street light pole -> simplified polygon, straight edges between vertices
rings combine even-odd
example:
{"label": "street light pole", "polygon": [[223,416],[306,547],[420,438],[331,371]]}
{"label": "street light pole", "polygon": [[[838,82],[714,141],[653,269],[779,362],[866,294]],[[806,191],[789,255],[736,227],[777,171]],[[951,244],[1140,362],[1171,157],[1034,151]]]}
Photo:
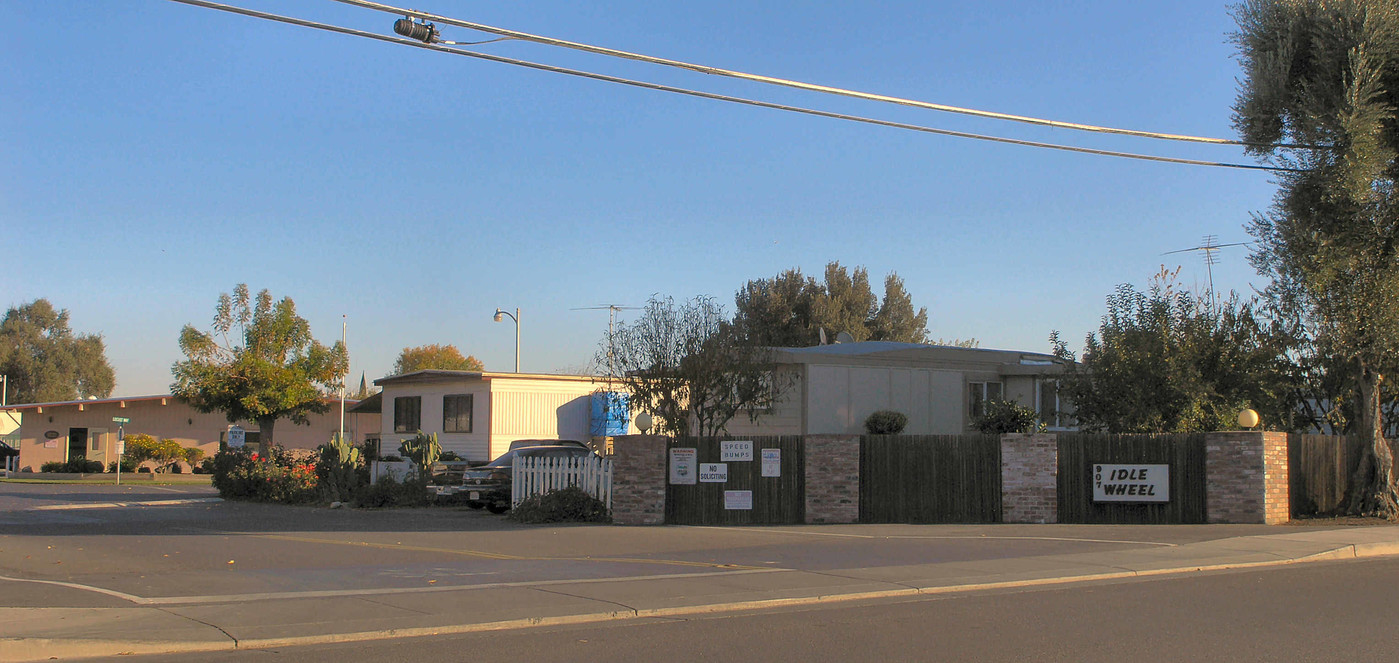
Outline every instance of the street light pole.
{"label": "street light pole", "polygon": [[513,316],[510,312],[502,310],[498,306],[492,319],[496,322],[501,322],[503,317],[510,317],[515,324],[515,365],[514,372],[519,373],[520,371],[519,363],[520,353],[520,309],[517,307]]}

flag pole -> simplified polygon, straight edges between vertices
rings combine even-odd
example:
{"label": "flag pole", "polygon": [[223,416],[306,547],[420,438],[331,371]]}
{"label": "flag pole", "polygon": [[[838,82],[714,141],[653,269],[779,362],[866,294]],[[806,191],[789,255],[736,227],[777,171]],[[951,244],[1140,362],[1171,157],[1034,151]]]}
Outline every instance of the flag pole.
{"label": "flag pole", "polygon": [[[345,380],[348,375],[348,364],[346,371],[342,378],[342,383],[340,387],[340,410],[339,437],[341,442],[345,441],[344,429],[346,389]],[[346,348],[348,360],[348,352],[346,343],[347,339],[347,316],[342,314],[342,347]]]}

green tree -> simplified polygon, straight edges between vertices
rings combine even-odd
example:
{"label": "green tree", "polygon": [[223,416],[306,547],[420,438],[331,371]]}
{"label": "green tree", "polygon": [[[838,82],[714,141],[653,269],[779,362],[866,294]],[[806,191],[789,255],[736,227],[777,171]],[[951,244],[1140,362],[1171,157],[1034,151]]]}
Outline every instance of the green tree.
{"label": "green tree", "polygon": [[867,340],[924,343],[928,341],[926,308],[913,309],[911,298],[897,274],[889,274],[885,279],[885,293],[882,303],[871,288],[867,272],[862,266],[851,271],[834,261],[826,266],[823,283],[805,275],[798,269],[789,269],[770,279],[750,280],[736,295],[735,321],[755,343],[775,347],[804,347],[817,344],[822,329],[832,338],[839,332],[848,332],[855,341]]}
{"label": "green tree", "polygon": [[27,304],[8,309],[0,326],[0,373],[8,376],[9,401],[18,403],[64,401],[109,396],[115,384],[114,371],[106,359],[104,341],[98,334],[74,335],[69,326],[68,310],[55,310],[49,301],[41,298]]}
{"label": "green tree", "polygon": [[599,349],[598,361],[606,361],[609,353],[633,410],[651,413],[658,421],[659,431],[679,436],[689,435],[692,429],[706,436],[722,433],[728,421],[743,411],[754,421],[778,401],[792,381],[777,371],[768,348],[750,341],[741,328],[725,320],[722,309],[711,297],[698,297],[678,305],[672,298],[652,298],[636,321],[630,324],[619,323]]}
{"label": "green tree", "polygon": [[1258,319],[1251,303],[1240,302],[1235,295],[1220,304],[1174,287],[1175,272],[1161,271],[1145,293],[1123,283],[1107,300],[1108,310],[1097,333],[1087,337],[1080,365],[1055,332],[1051,337],[1055,355],[1068,365],[1060,380],[1060,394],[1073,405],[1073,416],[1084,430],[1123,433],[1190,432],[1231,429],[1238,411],[1247,406],[1259,411],[1265,423],[1274,428],[1291,427],[1291,378],[1284,355],[1288,340],[1271,321]]}
{"label": "green tree", "polygon": [[1399,493],[1392,467],[1392,450],[1384,438],[1381,402],[1386,377],[1399,367],[1399,219],[1395,185],[1399,178],[1399,6],[1392,0],[1252,0],[1234,8],[1239,31],[1233,34],[1245,75],[1235,107],[1235,125],[1254,154],[1297,169],[1279,176],[1279,190],[1269,212],[1255,216],[1249,231],[1258,239],[1253,259],[1258,270],[1274,279],[1265,294],[1276,308],[1299,321],[1314,351],[1329,364],[1354,376],[1359,417],[1348,430],[1365,438],[1365,450],[1353,477],[1347,502],[1350,513],[1399,518]]}
{"label": "green tree", "polygon": [[201,412],[222,412],[230,422],[249,420],[258,424],[263,445],[274,444],[274,424],[283,417],[297,424],[308,424],[308,414],[326,412],[330,406],[324,401],[329,390],[338,389],[349,364],[345,347],[339,341],[329,348],[314,340],[308,322],[299,316],[290,297],[274,302],[269,291],[263,289],[252,303],[247,286],[239,283],[231,296],[225,292],[219,298],[210,334],[186,324],[178,342],[187,359],[174,364],[172,393]]}
{"label": "green tree", "polygon": [[456,346],[432,344],[405,348],[400,352],[394,368],[394,373],[400,375],[416,371],[433,369],[440,370],[454,370],[479,372],[484,370],[483,363],[473,356],[463,356]]}

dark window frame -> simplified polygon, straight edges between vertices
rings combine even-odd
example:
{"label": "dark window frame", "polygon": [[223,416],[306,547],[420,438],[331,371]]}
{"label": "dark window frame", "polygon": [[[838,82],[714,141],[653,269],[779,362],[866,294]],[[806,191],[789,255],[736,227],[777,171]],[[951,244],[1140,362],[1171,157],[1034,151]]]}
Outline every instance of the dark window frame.
{"label": "dark window frame", "polygon": [[[442,433],[464,433],[468,434],[473,432],[474,416],[474,394],[448,394],[443,396],[443,408]],[[465,428],[461,428],[463,416],[465,420]],[[464,400],[465,408],[461,407]]]}
{"label": "dark window frame", "polygon": [[421,396],[402,396],[394,398],[394,433],[417,433],[421,428]]}
{"label": "dark window frame", "polygon": [[[1004,381],[969,381],[968,386],[968,408],[969,422],[984,413],[986,401],[994,400],[1003,400],[1005,392]],[[993,390],[989,385],[995,385],[995,395],[990,394]]]}

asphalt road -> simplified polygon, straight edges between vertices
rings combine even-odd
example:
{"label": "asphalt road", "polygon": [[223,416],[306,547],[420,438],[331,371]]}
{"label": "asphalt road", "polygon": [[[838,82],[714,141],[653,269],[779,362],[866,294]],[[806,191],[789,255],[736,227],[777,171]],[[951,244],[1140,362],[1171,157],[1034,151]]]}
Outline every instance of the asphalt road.
{"label": "asphalt road", "polygon": [[[1399,582],[1399,560],[1389,559],[1281,567],[1264,571],[1218,573],[1113,583],[1080,584],[1057,589],[953,595],[898,603],[853,604],[782,612],[745,613],[679,620],[605,623],[585,626],[293,648],[200,654],[200,660],[217,662],[260,661],[328,662],[429,661],[525,661],[573,663],[635,661],[1062,661],[1120,663],[1127,661],[1390,661],[1399,659],[1399,629],[1395,628],[1394,594]],[[148,663],[191,660],[187,655],[125,658]]]}
{"label": "asphalt road", "polygon": [[[236,597],[272,592],[283,593],[454,586],[564,579],[638,577],[685,572],[783,568],[809,571],[1011,558],[1158,547],[1250,534],[1277,533],[1277,529],[1260,526],[1164,526],[1142,527],[1053,525],[947,526],[884,525],[726,528],[574,526],[538,527],[517,525],[500,516],[464,508],[381,510],[351,510],[213,501],[209,488],[86,486],[0,483],[0,576],[59,581],[148,598],[204,596]],[[99,593],[34,586],[3,585],[3,603],[8,606],[103,607],[121,604],[119,599]]]}
{"label": "asphalt road", "polygon": [[[0,484],[0,610],[29,623],[31,638],[139,637],[140,633],[73,627],[66,616],[106,620],[157,616],[162,625],[221,644],[373,631],[392,638],[396,629],[539,618],[541,614],[590,614],[629,605],[685,606],[871,588],[906,588],[947,571],[971,584],[1004,577],[1009,568],[1034,578],[1046,564],[1056,572],[1119,571],[1127,558],[1174,559],[1178,563],[1281,559],[1297,550],[1328,550],[1280,533],[1314,539],[1302,529],[1259,526],[869,525],[724,528],[710,527],[521,526],[487,512],[465,508],[358,510],[221,502],[204,487]],[[721,618],[640,619],[585,627],[513,631],[452,638],[419,638],[255,653],[199,654],[200,659],[282,656],[290,660],[488,659],[514,660],[871,659],[1178,660],[1230,656],[1244,660],[1274,660],[1267,652],[1324,660],[1312,645],[1345,633],[1346,650],[1367,661],[1394,642],[1374,635],[1393,631],[1390,601],[1399,573],[1395,563],[1320,563],[1280,570],[997,594],[971,592],[918,601],[742,614]],[[1250,551],[1252,545],[1278,545],[1278,557]],[[1262,641],[1269,636],[1292,644],[1279,650]],[[1224,550],[1204,543],[1228,538]],[[1080,564],[1052,562],[1068,555]]]}

